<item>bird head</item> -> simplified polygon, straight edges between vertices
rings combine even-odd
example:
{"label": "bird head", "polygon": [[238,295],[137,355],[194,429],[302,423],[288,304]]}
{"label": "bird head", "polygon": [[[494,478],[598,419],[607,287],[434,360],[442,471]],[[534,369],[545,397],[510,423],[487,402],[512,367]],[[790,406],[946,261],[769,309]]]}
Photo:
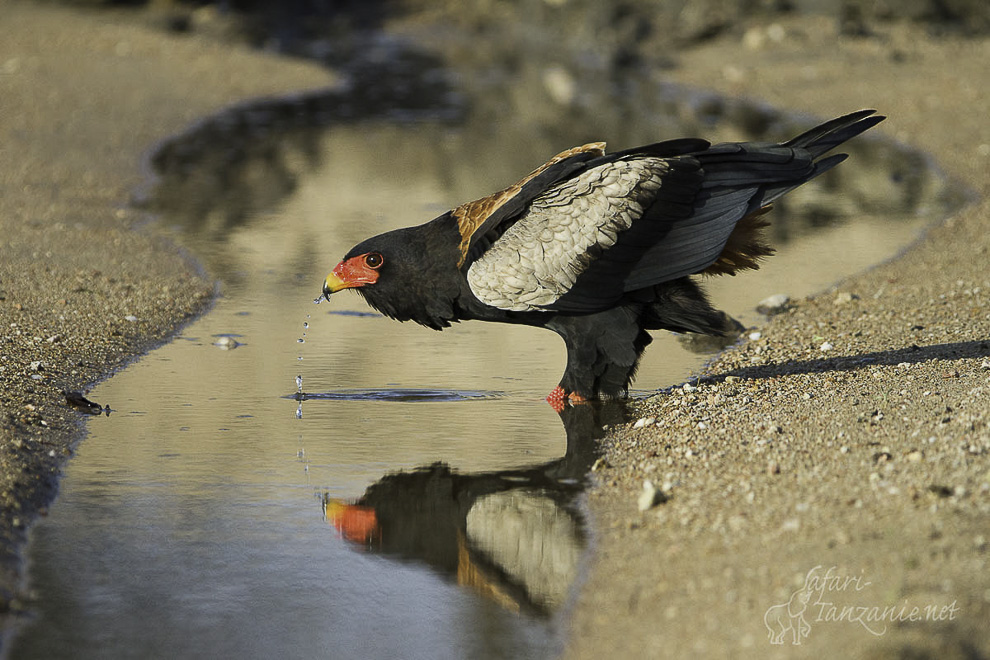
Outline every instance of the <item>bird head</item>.
{"label": "bird head", "polygon": [[390,317],[401,321],[410,320],[434,328],[447,327],[454,316],[452,305],[459,291],[459,282],[464,279],[457,272],[457,242],[439,239],[436,227],[425,225],[385,233],[368,239],[351,249],[324,280],[321,298],[329,299],[332,294],[345,289],[354,289],[375,309]]}
{"label": "bird head", "polygon": [[323,286],[323,295],[328,301],[331,294],[344,289],[361,287],[376,283],[380,275],[379,269],[384,265],[384,257],[380,252],[372,251],[347,257],[339,263],[325,279]]}

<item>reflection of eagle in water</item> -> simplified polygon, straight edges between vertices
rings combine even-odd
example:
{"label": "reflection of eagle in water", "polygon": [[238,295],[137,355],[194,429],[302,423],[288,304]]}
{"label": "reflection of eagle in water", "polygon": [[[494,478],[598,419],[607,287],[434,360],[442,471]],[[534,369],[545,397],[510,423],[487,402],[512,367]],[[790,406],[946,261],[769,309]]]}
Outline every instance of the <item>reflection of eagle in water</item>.
{"label": "reflection of eagle in water", "polygon": [[607,154],[602,143],[590,143],[561,153],[515,184],[493,195],[462,205],[425,224],[371,237],[350,250],[324,281],[323,295],[354,287],[370,305],[390,317],[440,329],[458,321],[474,319],[546,327],[563,337],[567,350],[567,366],[559,385],[548,398],[558,409],[567,401],[623,395],[633,378],[639,358],[651,339],[647,331],[659,329],[717,335],[724,331],[724,316],[712,308],[693,274],[731,274],[758,267],[758,261],[773,252],[760,237],[770,203],[842,162],[845,154],[824,154],[883,120],[871,110],[863,110],[826,122],[784,143],[726,143],[713,146],[702,139],[677,139]]}
{"label": "reflection of eagle in water", "polygon": [[440,463],[410,471],[388,474],[370,486],[357,502],[347,503],[324,496],[324,512],[328,520],[350,543],[401,560],[420,561],[512,610],[546,614],[556,611],[566,599],[586,542],[575,501],[584,487],[584,480],[597,456],[597,439],[604,435],[603,425],[621,423],[628,417],[621,403],[567,407],[560,413],[567,435],[567,449],[563,458],[529,468],[485,473],[459,473]]}
{"label": "reflection of eagle in water", "polygon": [[463,475],[452,471],[448,466],[439,463],[429,467],[388,475],[370,487],[363,497],[352,505],[324,497],[324,514],[347,540],[373,551],[403,559],[422,561],[441,572],[456,576],[458,583],[474,588],[509,609],[551,613],[565,602],[585,543],[579,516],[569,501],[578,491],[577,485],[563,491],[541,479],[509,474]]}

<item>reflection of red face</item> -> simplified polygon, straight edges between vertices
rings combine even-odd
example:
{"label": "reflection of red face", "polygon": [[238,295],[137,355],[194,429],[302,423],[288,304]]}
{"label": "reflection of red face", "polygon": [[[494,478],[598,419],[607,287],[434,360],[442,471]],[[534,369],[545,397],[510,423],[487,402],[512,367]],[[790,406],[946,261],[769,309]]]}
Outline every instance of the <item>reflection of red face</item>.
{"label": "reflection of red face", "polygon": [[374,509],[370,507],[348,504],[338,500],[328,499],[325,506],[325,514],[327,519],[348,542],[364,545],[369,545],[380,539],[380,531]]}

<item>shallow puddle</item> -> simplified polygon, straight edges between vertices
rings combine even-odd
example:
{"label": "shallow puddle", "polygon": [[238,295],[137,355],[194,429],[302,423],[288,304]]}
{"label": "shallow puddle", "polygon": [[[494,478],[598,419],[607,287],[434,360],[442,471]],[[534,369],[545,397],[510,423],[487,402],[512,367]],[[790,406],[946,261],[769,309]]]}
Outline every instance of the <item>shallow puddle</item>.
{"label": "shallow puddle", "polygon": [[[89,421],[90,433],[71,461],[52,512],[33,529],[29,576],[39,612],[15,641],[11,657],[272,657],[546,658],[559,651],[564,613],[588,546],[578,499],[603,425],[623,420],[623,408],[578,406],[559,417],[542,399],[564,371],[564,350],[556,335],[529,328],[468,323],[440,333],[372,315],[357,295],[336,295],[330,304],[312,305],[325,275],[350,246],[371,234],[428,220],[450,207],[509,183],[567,145],[538,140],[501,145],[488,127],[368,123],[337,127],[319,137],[319,168],[299,181],[296,191],[274,209],[234,219],[220,212],[198,219],[188,240],[224,282],[217,306],[171,341],[87,395],[115,412]],[[925,219],[914,206],[897,218],[856,213],[822,224],[811,209],[848,202],[848,195],[813,188],[778,219],[778,252],[759,272],[709,282],[715,303],[750,326],[760,321],[753,308],[763,297],[780,292],[799,298],[894,254],[916,236]],[[665,387],[701,370],[706,356],[685,352],[671,335],[657,336],[638,375],[639,393]]]}

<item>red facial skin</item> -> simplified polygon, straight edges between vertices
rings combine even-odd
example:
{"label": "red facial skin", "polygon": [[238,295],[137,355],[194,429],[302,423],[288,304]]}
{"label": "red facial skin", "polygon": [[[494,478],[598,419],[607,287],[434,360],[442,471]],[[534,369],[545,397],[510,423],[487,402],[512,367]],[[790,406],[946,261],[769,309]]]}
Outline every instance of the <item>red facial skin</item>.
{"label": "red facial skin", "polygon": [[331,273],[325,280],[324,293],[333,293],[346,288],[353,288],[375,283],[379,276],[377,269],[369,267],[366,261],[368,254],[363,254],[338,263]]}

